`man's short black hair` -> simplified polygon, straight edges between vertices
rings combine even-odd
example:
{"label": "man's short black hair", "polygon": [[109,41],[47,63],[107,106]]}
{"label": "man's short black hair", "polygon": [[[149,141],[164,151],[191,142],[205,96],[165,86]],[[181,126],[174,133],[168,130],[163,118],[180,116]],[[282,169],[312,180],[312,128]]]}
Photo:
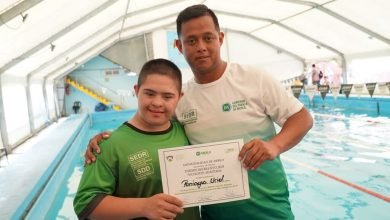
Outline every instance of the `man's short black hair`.
{"label": "man's short black hair", "polygon": [[220,29],[218,19],[213,11],[203,4],[198,4],[196,5],[190,6],[186,8],[182,11],[179,14],[176,20],[177,33],[179,38],[180,38],[181,34],[181,28],[182,24],[190,20],[201,17],[202,16],[210,16],[213,20],[215,28],[220,33]]}

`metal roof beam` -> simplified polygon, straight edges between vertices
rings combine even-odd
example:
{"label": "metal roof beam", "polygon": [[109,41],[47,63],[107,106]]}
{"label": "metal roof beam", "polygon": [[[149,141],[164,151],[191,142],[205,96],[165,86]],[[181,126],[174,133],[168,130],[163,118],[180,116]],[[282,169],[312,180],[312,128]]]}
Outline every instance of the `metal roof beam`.
{"label": "metal roof beam", "polygon": [[17,16],[21,15],[24,12],[33,7],[37,4],[44,0],[25,0],[18,3],[18,4],[7,10],[1,14],[0,15],[0,26],[1,26],[11,20]]}
{"label": "metal roof beam", "polygon": [[387,38],[363,26],[339,14],[323,6],[323,5],[328,4],[335,1],[336,0],[327,2],[322,5],[313,2],[307,1],[287,0],[277,0],[279,1],[288,2],[296,4],[306,5],[319,10],[343,22],[363,32],[368,34],[368,35],[373,37],[385,43],[390,45],[390,39]]}
{"label": "metal roof beam", "polygon": [[300,61],[304,64],[305,60],[304,58],[296,54],[278,46],[266,41],[255,36],[246,32],[242,31],[235,30],[231,29],[226,29],[230,32],[238,33],[243,34],[259,42],[275,49],[291,56]]}
{"label": "metal roof beam", "polygon": [[78,20],[46,39],[40,43],[19,56],[14,58],[10,61],[0,68],[0,74],[4,73],[5,71],[6,70],[12,67],[17,64],[23,60],[27,57],[33,54],[39,50],[49,45],[49,44],[57,39],[63,35],[74,29],[85,22],[87,20],[99,13],[111,5],[118,1],[119,0],[110,0],[99,6],[99,7],[85,15]]}
{"label": "metal roof beam", "polygon": [[[131,30],[131,29],[140,27],[157,22],[166,18],[172,17],[177,15],[177,13],[172,13],[161,17],[160,17],[151,21],[146,22],[135,25],[129,28],[126,28],[122,30],[119,30],[98,43],[99,45],[104,43],[106,40],[111,38],[114,36],[119,34],[120,32]],[[86,50],[86,51],[80,54],[79,57],[76,57],[69,61],[68,63],[75,63],[77,62],[80,66],[82,63],[83,62],[79,62],[78,58],[88,52],[88,50]],[[63,65],[52,71],[45,76],[45,78],[49,77],[54,74],[66,66],[66,64]],[[63,74],[61,74],[57,77],[55,77],[55,81],[58,78],[62,77],[69,73],[71,71],[67,71]],[[116,41],[110,42],[110,46],[119,41],[119,39],[118,39],[114,40]],[[148,33],[146,32],[151,31],[153,30],[147,30],[140,34]],[[77,66],[76,64],[74,68],[71,68],[71,70],[73,70],[77,68]],[[101,52],[108,48],[109,47],[105,48],[99,52]],[[129,38],[123,38],[125,39],[120,39],[121,40],[125,40]],[[170,23],[166,25],[171,25],[171,23]],[[135,36],[137,35],[132,35],[132,37]],[[99,54],[95,54],[95,56],[97,55]]]}
{"label": "metal roof beam", "polygon": [[[301,37],[316,44],[317,45],[332,51],[340,56],[344,56],[344,54],[338,50],[330,46],[311,37],[288,26],[283,24],[278,21],[271,19],[253,16],[237,14],[237,13],[228,12],[215,10],[215,12],[223,14],[242,18],[246,18],[255,20],[259,20],[269,22],[270,24],[274,24],[279,26],[291,32],[296,34]],[[250,34],[255,31],[259,30],[262,28],[258,28],[249,32],[248,34]]]}
{"label": "metal roof beam", "polygon": [[[119,17],[109,24],[103,27],[90,35],[85,39],[79,42],[72,47],[70,48],[58,55],[54,58],[47,61],[34,70],[27,74],[28,78],[29,78],[33,76],[37,73],[42,70],[48,66],[53,62],[57,61],[63,58],[73,50],[77,48],[87,42],[93,37],[104,31],[106,29],[110,27],[116,23],[120,21],[122,21],[126,18],[127,19],[132,16],[155,10],[162,7],[171,5],[178,4],[178,2],[182,2],[185,0],[179,0],[181,1],[177,1],[165,3],[145,9],[139,10],[135,12],[131,13],[126,12],[123,16]],[[118,33],[119,39],[120,40],[121,40],[119,34],[123,33],[123,25]],[[136,27],[149,23],[143,23],[140,25],[134,26]],[[177,13],[173,13],[171,14],[177,15]],[[2,70],[3,69],[0,69],[0,75]]]}

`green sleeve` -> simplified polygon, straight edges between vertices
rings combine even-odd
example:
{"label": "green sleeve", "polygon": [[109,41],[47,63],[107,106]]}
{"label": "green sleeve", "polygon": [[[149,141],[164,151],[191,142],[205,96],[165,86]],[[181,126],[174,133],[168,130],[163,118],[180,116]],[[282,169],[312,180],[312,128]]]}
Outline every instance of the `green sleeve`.
{"label": "green sleeve", "polygon": [[[116,184],[116,176],[114,173],[112,168],[106,162],[107,155],[104,154],[109,152],[102,151],[101,155],[97,155],[97,159],[96,162],[92,164],[85,167],[83,174],[81,178],[77,192],[73,203],[75,212],[79,216],[88,216],[94,209],[104,197],[101,195],[111,195],[114,193]],[[98,198],[98,202],[96,201]]]}

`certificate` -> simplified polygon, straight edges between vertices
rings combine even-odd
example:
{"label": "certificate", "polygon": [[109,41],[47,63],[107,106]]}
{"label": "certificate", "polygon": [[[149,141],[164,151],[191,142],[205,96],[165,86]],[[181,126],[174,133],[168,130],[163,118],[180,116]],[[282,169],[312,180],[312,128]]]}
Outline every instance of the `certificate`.
{"label": "certificate", "polygon": [[246,199],[250,198],[247,170],[242,167],[242,163],[238,159],[238,155],[243,144],[243,139],[234,140],[171,148],[162,149],[158,150],[161,172],[163,188],[163,192],[175,196],[183,201],[185,207],[221,203]]}

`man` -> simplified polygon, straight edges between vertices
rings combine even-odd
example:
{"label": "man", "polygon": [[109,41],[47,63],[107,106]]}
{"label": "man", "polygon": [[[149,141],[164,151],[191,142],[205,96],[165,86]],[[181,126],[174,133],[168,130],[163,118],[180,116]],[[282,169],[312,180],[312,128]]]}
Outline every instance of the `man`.
{"label": "man", "polygon": [[315,85],[319,85],[320,79],[320,75],[315,64],[312,64],[312,84]]}
{"label": "man", "polygon": [[[220,49],[224,39],[224,35],[220,30],[218,20],[213,11],[209,9],[204,5],[195,5],[187,8],[180,13],[176,21],[178,38],[176,45],[189,64],[194,74],[194,79],[188,82],[184,90],[184,95],[176,108],[176,117],[183,125],[191,144],[195,144],[239,138],[243,138],[245,143],[239,155],[244,167],[248,169],[251,199],[214,205],[201,206],[202,219],[243,219],[247,220],[256,219],[293,219],[290,203],[286,176],[279,155],[296,145],[312,127],[312,117],[299,101],[285,91],[279,82],[264,72],[253,67],[224,62],[220,55]],[[85,155],[88,163],[93,158],[91,151],[96,148],[96,142],[99,138],[92,139]],[[276,135],[274,122],[283,127]]]}

